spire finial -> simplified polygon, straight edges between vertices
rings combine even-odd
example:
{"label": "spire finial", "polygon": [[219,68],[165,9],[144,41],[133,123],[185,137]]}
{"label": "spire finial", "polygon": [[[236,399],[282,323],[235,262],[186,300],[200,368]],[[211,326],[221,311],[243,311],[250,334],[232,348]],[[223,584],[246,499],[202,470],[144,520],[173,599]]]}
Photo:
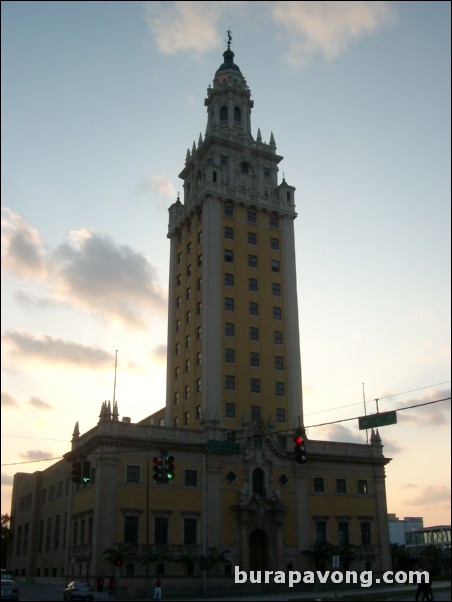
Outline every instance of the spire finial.
{"label": "spire finial", "polygon": [[228,39],[227,43],[228,45],[228,50],[230,50],[230,48],[232,41],[232,33],[230,27],[229,27],[227,31]]}

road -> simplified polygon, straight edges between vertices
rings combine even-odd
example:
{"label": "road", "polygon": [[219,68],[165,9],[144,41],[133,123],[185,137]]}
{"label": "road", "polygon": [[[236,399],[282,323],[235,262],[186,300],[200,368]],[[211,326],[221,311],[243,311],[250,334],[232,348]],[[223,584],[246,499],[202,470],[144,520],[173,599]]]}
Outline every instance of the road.
{"label": "road", "polygon": [[[339,599],[346,600],[347,594],[355,595],[363,593],[373,595],[378,592],[394,592],[395,588],[383,587],[379,588],[366,588],[365,592],[356,589],[350,590],[311,592],[302,592],[286,591],[279,593],[249,595],[225,596],[214,596],[182,598],[178,597],[171,597],[172,601],[181,600],[188,600],[192,602],[211,600],[218,600],[222,602],[238,602],[242,600],[246,602],[283,601],[295,602],[297,600],[305,601],[312,600],[335,600]],[[40,601],[44,602],[63,601],[63,587],[51,585],[19,583],[20,597],[20,602],[33,602]],[[451,600],[450,582],[438,582],[434,584],[434,596],[435,602]],[[399,595],[392,596],[391,600],[398,601],[405,601],[414,600],[414,594],[408,593],[407,588],[401,586]],[[105,601],[109,600],[107,593],[100,594],[95,592],[94,601]],[[130,598],[117,596],[114,600],[119,602],[126,599],[130,602]],[[448,587],[447,591],[436,592],[435,589],[443,589]],[[145,600],[152,600],[151,594]],[[414,591],[411,585],[409,591]]]}

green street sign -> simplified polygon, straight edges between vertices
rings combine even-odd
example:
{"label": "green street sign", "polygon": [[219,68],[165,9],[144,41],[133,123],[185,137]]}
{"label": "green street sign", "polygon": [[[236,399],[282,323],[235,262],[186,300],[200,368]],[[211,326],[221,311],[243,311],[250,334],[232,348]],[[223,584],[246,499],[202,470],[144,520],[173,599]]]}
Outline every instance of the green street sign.
{"label": "green street sign", "polygon": [[207,448],[208,452],[220,454],[236,454],[240,453],[240,445],[232,441],[228,441],[208,440],[207,444]]}
{"label": "green street sign", "polygon": [[398,423],[397,422],[397,415],[396,411],[387,411],[389,412],[384,412],[361,417],[359,417],[359,430],[369,429]]}

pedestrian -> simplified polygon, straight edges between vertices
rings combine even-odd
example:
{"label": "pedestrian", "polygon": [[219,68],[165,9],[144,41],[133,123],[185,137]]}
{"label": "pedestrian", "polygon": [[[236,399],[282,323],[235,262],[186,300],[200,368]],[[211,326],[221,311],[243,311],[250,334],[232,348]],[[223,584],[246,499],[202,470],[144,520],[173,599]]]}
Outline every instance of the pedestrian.
{"label": "pedestrian", "polygon": [[159,599],[161,599],[161,593],[162,595],[161,588],[161,581],[158,577],[156,581],[155,580],[154,591],[154,600]]}
{"label": "pedestrian", "polygon": [[415,598],[415,602],[425,600],[429,602],[433,602],[434,601],[432,588],[430,575],[428,572],[428,576],[426,579],[425,575],[421,575],[416,594]]}
{"label": "pedestrian", "polygon": [[116,581],[114,577],[109,578],[108,589],[109,598],[116,597]]}
{"label": "pedestrian", "polygon": [[100,576],[97,581],[97,586],[98,592],[103,592],[104,580],[102,576]]}

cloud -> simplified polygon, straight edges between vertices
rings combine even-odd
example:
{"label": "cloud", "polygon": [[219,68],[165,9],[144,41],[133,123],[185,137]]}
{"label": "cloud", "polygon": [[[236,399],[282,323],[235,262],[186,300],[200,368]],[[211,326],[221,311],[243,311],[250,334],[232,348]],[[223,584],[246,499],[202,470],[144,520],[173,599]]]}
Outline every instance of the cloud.
{"label": "cloud", "polygon": [[148,195],[153,192],[155,192],[161,197],[165,199],[174,201],[176,197],[176,192],[175,188],[169,179],[163,176],[157,176],[159,175],[153,177],[149,180],[143,180],[137,185],[136,190],[138,194]]}
{"label": "cloud", "polygon": [[90,347],[69,341],[48,336],[37,336],[23,331],[9,330],[2,334],[2,339],[3,343],[8,350],[10,354],[22,360],[30,360],[44,363],[61,364],[89,369],[97,369],[111,366],[112,358],[111,353],[108,353],[101,349],[94,347]]}
{"label": "cloud", "polygon": [[12,486],[13,484],[14,477],[10,475],[3,473],[1,473],[1,482],[2,486]]}
{"label": "cloud", "polygon": [[445,502],[450,502],[451,496],[450,488],[443,485],[436,486],[434,485],[426,485],[420,486],[413,484],[407,484],[406,488],[412,489],[412,495],[404,500],[406,504],[420,506],[431,506],[432,500],[436,503]]}
{"label": "cloud", "polygon": [[98,315],[122,322],[132,327],[143,327],[147,325],[147,321],[143,315],[143,311],[166,313],[167,306],[165,289],[158,283],[155,269],[146,256],[135,252],[129,246],[116,244],[111,238],[88,229],[82,229],[70,232],[71,242],[61,245],[57,250],[54,257],[58,279],[57,285],[58,295],[71,300],[72,304]]}
{"label": "cloud", "polygon": [[223,20],[225,13],[237,10],[247,2],[222,1],[218,2],[206,1],[196,1],[156,2],[145,2],[145,17],[146,23],[155,38],[159,51],[164,54],[171,55],[181,51],[191,51],[198,55],[205,52],[220,47],[225,34],[221,35],[218,28],[218,22]]}
{"label": "cloud", "polygon": [[160,52],[167,55],[172,55],[182,51],[191,52],[198,56],[225,44],[225,33],[219,29],[219,24],[224,25],[229,14],[235,17],[241,12],[248,11],[250,19],[259,9],[259,17],[271,20],[286,48],[285,59],[294,66],[304,65],[314,54],[320,54],[330,60],[338,56],[348,45],[351,41],[372,33],[395,20],[395,14],[389,2],[381,1],[356,1],[292,1],[260,3],[258,9],[251,2],[178,2],[145,2],[145,19]]}
{"label": "cloud", "polygon": [[56,309],[68,306],[66,305],[68,304],[50,297],[39,297],[32,292],[27,291],[22,289],[19,289],[13,292],[13,297],[16,302],[28,308],[35,309]]}
{"label": "cloud", "polygon": [[19,405],[16,399],[5,391],[1,391],[1,406],[6,408],[7,407],[16,407]]}
{"label": "cloud", "polygon": [[[407,409],[406,411],[398,411],[397,416],[398,422],[414,424],[424,428],[425,426],[440,427],[450,424],[450,403],[444,402],[428,405],[424,405],[418,408]],[[402,408],[425,403],[441,399],[450,399],[451,393],[450,389],[439,390],[435,389],[427,397],[412,399],[402,404]]]}
{"label": "cloud", "polygon": [[29,403],[29,404],[38,409],[47,411],[53,409],[51,405],[48,403],[36,397],[31,397]]}
{"label": "cloud", "polygon": [[158,361],[165,362],[166,362],[167,358],[167,346],[168,345],[160,344],[152,350],[150,354],[152,358]]}
{"label": "cloud", "polygon": [[46,271],[46,255],[44,243],[38,232],[23,220],[20,216],[10,209],[2,206],[2,270],[15,276],[39,279],[45,275]]}
{"label": "cloud", "polygon": [[312,1],[296,1],[274,2],[271,9],[274,23],[282,29],[284,38],[289,42],[289,50],[286,55],[286,60],[295,66],[299,66],[305,63],[314,54],[320,53],[329,60],[336,58],[347,46],[352,40],[374,32],[380,27],[393,21],[395,15],[388,2],[378,1],[360,1],[356,0],[343,2],[327,1],[320,2]]}
{"label": "cloud", "polygon": [[339,424],[327,426],[326,432],[327,430],[327,440],[334,441],[357,443],[361,444],[365,443],[365,435],[356,433],[350,429],[343,426]]}
{"label": "cloud", "polygon": [[20,457],[27,460],[46,460],[53,457],[53,456],[52,452],[48,451],[36,450],[29,450],[19,454]]}

